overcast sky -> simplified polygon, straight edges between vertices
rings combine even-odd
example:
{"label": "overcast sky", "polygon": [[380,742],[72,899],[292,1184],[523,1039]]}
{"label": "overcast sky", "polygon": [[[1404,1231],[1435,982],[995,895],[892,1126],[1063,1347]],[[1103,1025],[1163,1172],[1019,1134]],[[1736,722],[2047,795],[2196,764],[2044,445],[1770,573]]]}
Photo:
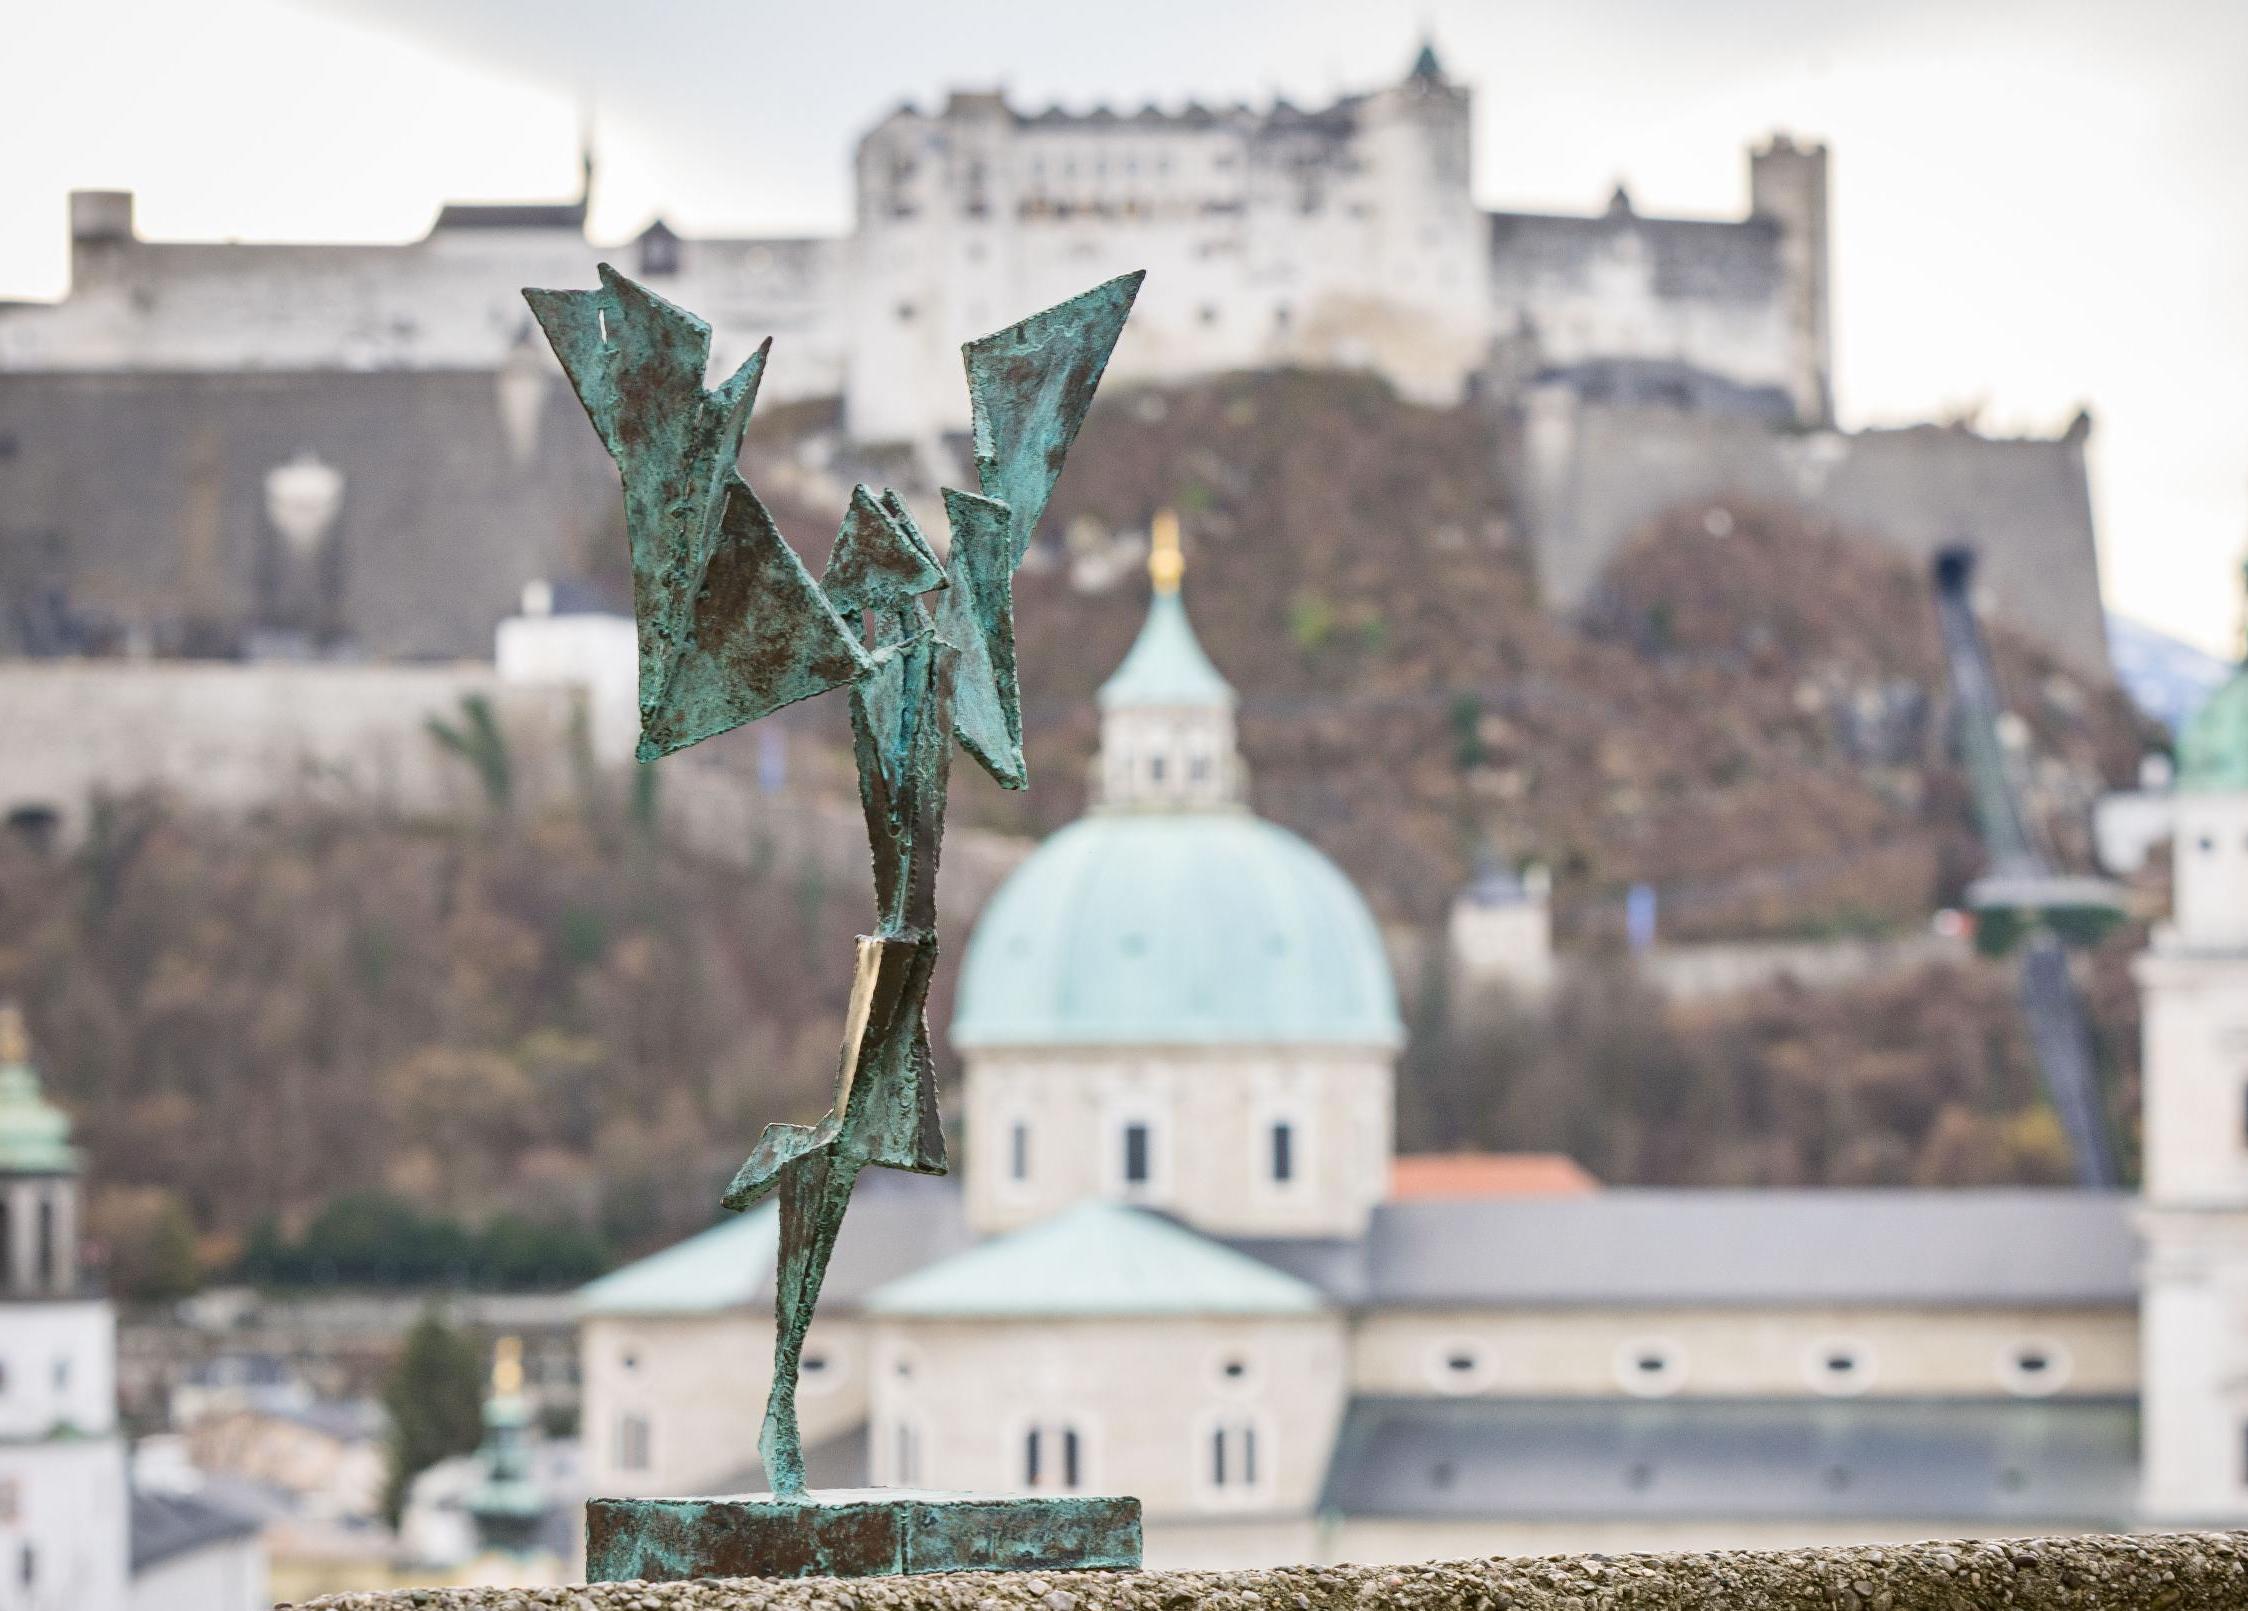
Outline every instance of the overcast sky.
{"label": "overcast sky", "polygon": [[180,237],[408,239],[425,230],[442,198],[544,198],[572,190],[579,107],[594,106],[601,167],[594,232],[615,239],[659,213],[691,231],[839,231],[847,220],[849,143],[885,107],[959,85],[1002,85],[1022,104],[1323,98],[1400,76],[1425,29],[1454,75],[1475,85],[1477,186],[1486,203],[1593,210],[1620,177],[1642,210],[1727,216],[1745,206],[1745,144],[1779,126],[1832,144],[1839,401],[1848,424],[1906,421],[1979,406],[1986,429],[2051,431],[2088,404],[2106,589],[2113,607],[2228,654],[2238,645],[2248,488],[2248,0],[1871,0],[1577,0],[1543,5],[1387,0],[826,0],[11,0],[0,77],[0,296],[57,296],[65,284],[64,193],[77,186],[134,188],[144,234]]}

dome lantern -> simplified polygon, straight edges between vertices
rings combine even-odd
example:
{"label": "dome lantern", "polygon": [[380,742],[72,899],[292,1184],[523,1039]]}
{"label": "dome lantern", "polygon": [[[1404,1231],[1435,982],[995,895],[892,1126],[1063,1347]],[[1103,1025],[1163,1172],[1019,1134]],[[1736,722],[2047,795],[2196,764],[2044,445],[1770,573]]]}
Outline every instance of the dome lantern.
{"label": "dome lantern", "polygon": [[1180,596],[1184,565],[1177,515],[1165,509],[1153,520],[1149,562],[1151,601],[1145,624],[1124,660],[1099,691],[1101,739],[1093,792],[1101,809],[1193,811],[1238,807],[1245,792],[1245,777],[1235,741],[1235,694],[1198,642]]}

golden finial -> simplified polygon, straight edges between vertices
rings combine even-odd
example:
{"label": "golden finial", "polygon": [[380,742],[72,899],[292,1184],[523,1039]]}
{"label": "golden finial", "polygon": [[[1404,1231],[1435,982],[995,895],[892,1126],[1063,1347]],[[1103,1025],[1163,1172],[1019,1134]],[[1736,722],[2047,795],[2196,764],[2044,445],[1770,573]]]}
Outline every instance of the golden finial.
{"label": "golden finial", "polygon": [[27,1062],[29,1057],[29,1038],[20,1008],[13,1002],[0,1003],[0,1064],[19,1064]]}
{"label": "golden finial", "polygon": [[1151,547],[1148,566],[1154,591],[1160,595],[1175,594],[1179,589],[1184,567],[1178,518],[1173,510],[1163,509],[1154,516],[1151,532]]}
{"label": "golden finial", "polygon": [[494,1396],[514,1396],[521,1392],[523,1384],[522,1346],[519,1337],[509,1335],[500,1337],[496,1343],[491,1385]]}

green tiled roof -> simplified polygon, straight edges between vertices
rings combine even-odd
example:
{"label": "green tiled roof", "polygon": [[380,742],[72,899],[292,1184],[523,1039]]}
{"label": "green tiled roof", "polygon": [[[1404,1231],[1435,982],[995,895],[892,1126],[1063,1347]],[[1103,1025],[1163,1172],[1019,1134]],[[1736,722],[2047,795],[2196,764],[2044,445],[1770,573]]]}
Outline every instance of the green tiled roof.
{"label": "green tiled roof", "polygon": [[67,1114],[44,1098],[35,1070],[30,1066],[19,1019],[12,1008],[0,1009],[9,1016],[0,1047],[0,1172],[37,1174],[74,1173],[79,1167],[79,1154],[69,1143],[71,1124]]}
{"label": "green tiled roof", "polygon": [[2188,723],[2179,741],[2178,785],[2181,789],[2208,792],[2248,791],[2248,668],[2242,668],[2215,691]]}
{"label": "green tiled roof", "polygon": [[1192,629],[1178,591],[1156,591],[1141,631],[1122,663],[1100,689],[1097,698],[1101,709],[1141,706],[1168,707],[1231,704],[1235,694],[1205,653]]}
{"label": "green tiled roof", "polygon": [[769,1202],[596,1280],[577,1291],[578,1308],[585,1314],[689,1314],[745,1307],[772,1294],[772,1273],[778,1249],[778,1206]]}
{"label": "green tiled roof", "polygon": [[1089,1201],[1050,1219],[991,1241],[881,1287],[869,1296],[865,1308],[879,1315],[937,1317],[1053,1317],[1307,1314],[1326,1308],[1324,1297],[1311,1285],[1157,1215],[1108,1202]]}
{"label": "green tiled roof", "polygon": [[1403,1038],[1386,951],[1371,914],[1343,874],[1305,840],[1242,811],[1094,813],[1055,834],[1003,884],[974,929],[959,985],[952,1035],[955,1046],[1293,1044],[1396,1046]]}

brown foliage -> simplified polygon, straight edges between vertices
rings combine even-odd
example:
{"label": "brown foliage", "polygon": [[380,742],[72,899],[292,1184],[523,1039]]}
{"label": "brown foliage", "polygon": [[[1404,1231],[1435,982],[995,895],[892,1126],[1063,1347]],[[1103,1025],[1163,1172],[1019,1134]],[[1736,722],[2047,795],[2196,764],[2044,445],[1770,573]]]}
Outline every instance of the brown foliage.
{"label": "brown foliage", "polygon": [[[0,992],[26,1001],[51,1089],[72,1108],[99,1181],[111,1189],[159,1188],[176,1195],[203,1231],[238,1237],[268,1215],[294,1226],[337,1193],[385,1188],[472,1223],[499,1211],[597,1223],[631,1246],[709,1222],[720,1185],[766,1119],[809,1116],[825,1105],[859,905],[848,890],[810,900],[787,874],[722,866],[602,835],[570,817],[506,824],[410,825],[310,814],[230,827],[140,804],[120,809],[81,856],[43,858],[16,842],[0,844]],[[153,1199],[121,1196],[114,1226],[147,1219]]]}

